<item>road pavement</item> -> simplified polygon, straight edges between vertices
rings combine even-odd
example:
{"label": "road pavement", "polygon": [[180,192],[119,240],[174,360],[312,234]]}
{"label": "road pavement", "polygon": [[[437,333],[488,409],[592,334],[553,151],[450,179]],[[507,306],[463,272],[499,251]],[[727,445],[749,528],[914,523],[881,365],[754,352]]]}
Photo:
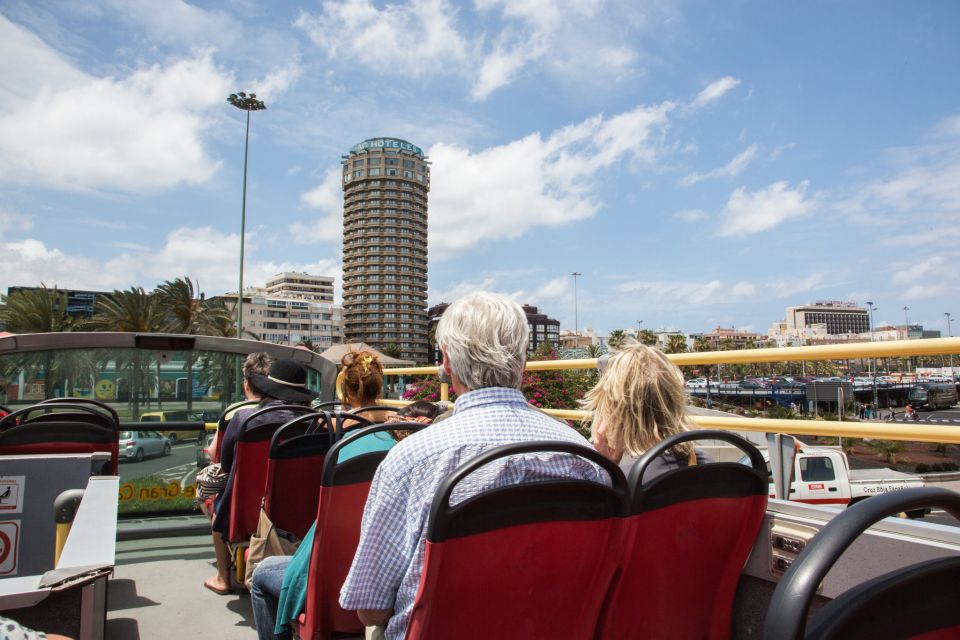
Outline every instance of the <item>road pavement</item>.
{"label": "road pavement", "polygon": [[119,473],[121,483],[147,476],[157,475],[162,479],[164,484],[176,481],[180,482],[182,486],[188,485],[194,482],[197,469],[196,464],[196,442],[190,442],[173,444],[171,455],[145,459],[141,462],[132,461],[121,461]]}

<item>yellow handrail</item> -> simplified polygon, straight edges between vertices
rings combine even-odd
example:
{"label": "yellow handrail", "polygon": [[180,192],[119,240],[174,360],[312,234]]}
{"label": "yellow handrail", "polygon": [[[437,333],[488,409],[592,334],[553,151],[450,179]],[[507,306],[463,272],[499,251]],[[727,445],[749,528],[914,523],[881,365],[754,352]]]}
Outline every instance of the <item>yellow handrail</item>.
{"label": "yellow handrail", "polygon": [[[860,358],[945,355],[960,352],[960,337],[913,340],[836,344],[828,345],[667,354],[676,365],[708,364],[734,364],[767,362],[854,359]],[[780,432],[801,435],[835,436],[925,442],[960,444],[960,428],[926,423],[843,422],[816,420],[793,420],[712,416],[690,416],[690,421],[700,428],[760,432]],[[532,361],[526,363],[526,371],[536,371],[597,368],[598,358],[564,360]],[[437,366],[384,369],[384,375],[437,375]],[[589,412],[565,409],[545,409],[546,413],[561,419],[581,421],[589,417]],[[441,386],[441,400],[447,400],[447,386],[445,382]],[[389,401],[392,406],[403,406],[410,403],[402,401]]]}
{"label": "yellow handrail", "polygon": [[[881,357],[922,356],[960,354],[960,337],[852,343],[796,347],[766,348],[668,354],[668,358],[678,365],[709,364],[736,364],[762,362],[829,360]],[[533,371],[564,369],[596,369],[598,358],[543,361],[530,361],[526,363],[526,370]],[[438,368],[434,366],[390,368],[384,370],[384,375],[436,375]]]}

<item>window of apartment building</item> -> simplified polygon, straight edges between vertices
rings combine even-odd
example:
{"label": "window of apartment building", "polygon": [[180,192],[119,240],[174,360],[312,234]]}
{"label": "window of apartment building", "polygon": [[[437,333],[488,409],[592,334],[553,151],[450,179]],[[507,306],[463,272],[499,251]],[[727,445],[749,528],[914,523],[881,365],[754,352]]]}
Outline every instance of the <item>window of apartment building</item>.
{"label": "window of apartment building", "polygon": [[363,161],[362,159],[358,159],[353,161],[353,168],[359,168],[363,166]]}
{"label": "window of apartment building", "polygon": [[372,168],[368,170],[368,175],[372,177],[373,176],[379,176],[380,174],[380,169],[378,168]]}
{"label": "window of apartment building", "polygon": [[414,168],[414,164],[415,164],[413,160],[405,159],[402,162],[402,166],[405,168],[410,168],[410,169]]}
{"label": "window of apartment building", "polygon": [[368,158],[367,161],[368,166],[377,166],[381,164],[381,159],[377,157],[371,157],[373,158]]}
{"label": "window of apartment building", "polygon": [[389,158],[385,158],[385,164],[389,166],[396,166],[400,163],[398,158],[391,158],[387,157]]}
{"label": "window of apartment building", "polygon": [[389,176],[397,176],[398,174],[398,170],[389,168],[387,169],[386,170],[386,175]]}

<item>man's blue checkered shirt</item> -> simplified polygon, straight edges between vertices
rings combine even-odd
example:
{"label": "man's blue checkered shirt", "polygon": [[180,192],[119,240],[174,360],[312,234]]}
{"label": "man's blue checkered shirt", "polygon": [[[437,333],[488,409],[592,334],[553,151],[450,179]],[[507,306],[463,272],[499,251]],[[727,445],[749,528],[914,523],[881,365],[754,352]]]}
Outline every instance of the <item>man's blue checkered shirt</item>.
{"label": "man's blue checkered shirt", "polygon": [[[542,440],[568,441],[590,447],[588,441],[570,427],[531,408],[518,390],[503,388],[485,388],[465,393],[457,399],[453,416],[407,438],[391,450],[376,472],[364,511],[359,546],[340,595],[340,604],[346,609],[394,609],[385,637],[390,640],[404,637],[422,571],[429,509],[437,488],[453,470],[485,450],[508,443]],[[499,460],[483,467],[460,482],[455,489],[450,503],[455,504],[475,494],[499,486],[526,481],[559,478],[582,478],[610,484],[604,471],[581,458],[564,454],[524,454]]]}

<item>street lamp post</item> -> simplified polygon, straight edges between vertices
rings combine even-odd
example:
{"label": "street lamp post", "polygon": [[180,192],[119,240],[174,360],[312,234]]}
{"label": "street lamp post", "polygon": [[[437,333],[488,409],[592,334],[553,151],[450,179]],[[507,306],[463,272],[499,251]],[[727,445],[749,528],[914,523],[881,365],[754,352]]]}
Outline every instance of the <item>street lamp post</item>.
{"label": "street lamp post", "polygon": [[239,278],[237,312],[237,337],[242,339],[242,321],[243,275],[245,236],[245,214],[247,179],[250,115],[251,111],[265,110],[266,106],[262,100],[257,99],[256,95],[252,93],[248,95],[242,91],[228,96],[227,101],[232,105],[246,112],[246,125],[244,155],[242,202],[241,221]]}
{"label": "street lamp post", "polygon": [[637,339],[639,343],[641,340],[642,326],[643,320],[637,320],[638,326]]}
{"label": "street lamp post", "polygon": [[[908,311],[911,309],[907,306],[904,306],[903,308],[905,320],[904,335],[905,340],[909,339],[909,324]],[[906,358],[907,366],[908,372],[911,365],[911,359],[908,355]],[[915,359],[913,365],[915,370],[916,364]]]}
{"label": "street lamp post", "polygon": [[[951,353],[949,357],[949,361],[951,382],[954,384],[956,383],[956,379],[954,375],[953,362],[953,354]],[[952,337],[951,326],[951,317],[952,315],[949,311],[944,313],[947,319],[948,337]]]}
{"label": "street lamp post", "polygon": [[575,329],[576,343],[578,349],[579,347],[579,336],[578,313],[578,301],[577,282],[577,278],[583,274],[576,271],[570,274],[573,278],[574,284],[575,312]]}
{"label": "street lamp post", "polygon": [[[877,368],[876,359],[875,355],[872,359],[873,377],[872,375],[873,389],[873,398],[874,410],[877,410],[878,406],[877,387],[876,379],[877,377]],[[874,312],[876,309],[872,301],[867,301],[866,303],[870,309],[870,332],[871,336],[870,339],[871,343],[874,342]]]}

